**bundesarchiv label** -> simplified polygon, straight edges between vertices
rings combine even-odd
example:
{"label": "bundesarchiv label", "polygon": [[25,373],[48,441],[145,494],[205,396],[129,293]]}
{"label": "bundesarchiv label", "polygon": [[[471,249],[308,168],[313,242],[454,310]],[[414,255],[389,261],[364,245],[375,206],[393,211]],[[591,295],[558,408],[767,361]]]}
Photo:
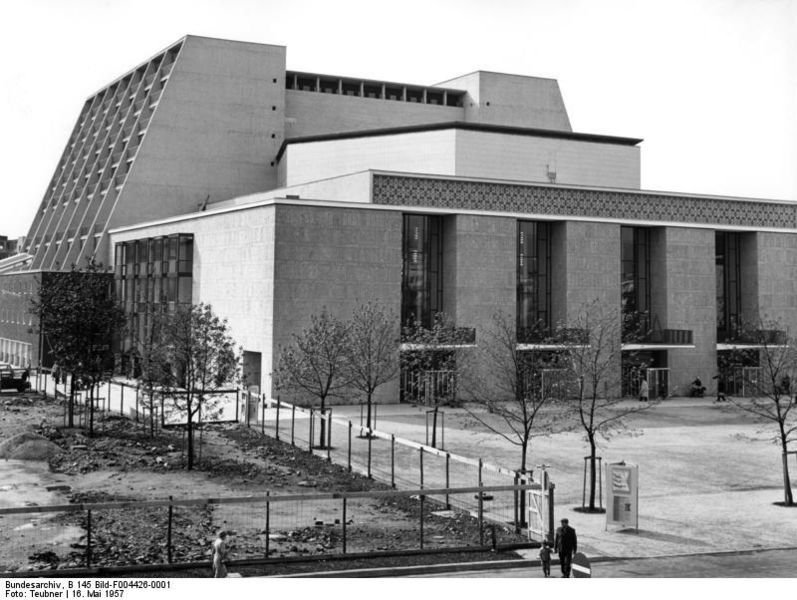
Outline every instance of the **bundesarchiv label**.
{"label": "bundesarchiv label", "polygon": [[97,598],[125,598],[127,590],[168,590],[172,584],[167,580],[139,580],[124,579],[120,580],[71,580],[49,581],[21,581],[5,580],[4,598],[46,599]]}

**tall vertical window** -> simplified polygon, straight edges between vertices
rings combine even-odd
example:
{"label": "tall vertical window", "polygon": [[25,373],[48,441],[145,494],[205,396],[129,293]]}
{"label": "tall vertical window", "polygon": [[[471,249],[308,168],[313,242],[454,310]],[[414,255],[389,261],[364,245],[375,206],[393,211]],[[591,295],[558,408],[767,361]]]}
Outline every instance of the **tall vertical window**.
{"label": "tall vertical window", "polygon": [[715,235],[715,270],[716,274],[717,340],[735,339],[741,326],[741,281],[740,272],[741,256],[740,233],[717,231]]}
{"label": "tall vertical window", "polygon": [[435,313],[442,311],[442,217],[427,215],[404,215],[402,248],[403,258],[402,285],[402,324],[408,326],[415,323],[428,328],[432,326]]}
{"label": "tall vertical window", "polygon": [[621,300],[624,328],[624,333],[632,333],[645,335],[653,326],[650,310],[651,304],[650,252],[650,231],[645,228],[623,226],[621,230]]}
{"label": "tall vertical window", "polygon": [[537,341],[536,339],[550,334],[551,324],[551,245],[550,224],[545,222],[518,221],[517,297],[517,323],[518,339],[522,341]]}

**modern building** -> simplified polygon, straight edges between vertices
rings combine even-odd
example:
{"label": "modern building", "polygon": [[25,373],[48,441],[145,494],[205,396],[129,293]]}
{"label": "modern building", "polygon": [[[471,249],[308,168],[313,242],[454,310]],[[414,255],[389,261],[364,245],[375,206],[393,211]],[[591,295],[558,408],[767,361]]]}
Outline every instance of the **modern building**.
{"label": "modern building", "polygon": [[[556,80],[479,71],[429,86],[287,70],[285,47],[187,36],[86,99],[19,256],[0,261],[0,303],[14,312],[39,275],[92,257],[113,268],[118,296],[139,329],[153,304],[206,302],[227,319],[244,350],[247,378],[272,394],[271,374],[279,349],[322,308],[345,317],[358,300],[380,299],[405,323],[414,319],[428,326],[436,313],[445,312],[460,327],[475,330],[475,344],[498,310],[516,318],[519,349],[539,348],[558,323],[571,321],[588,302],[597,301],[625,325],[625,359],[617,366],[616,381],[643,365],[658,391],[682,395],[696,375],[709,383],[726,351],[750,346],[750,366],[756,365],[755,347],[743,339],[742,325],[765,315],[790,328],[797,323],[797,204],[779,201],[640,190],[640,138],[574,133]],[[0,360],[12,346],[36,364],[37,343],[16,320],[0,322]],[[400,397],[398,381],[382,394],[393,401]]]}

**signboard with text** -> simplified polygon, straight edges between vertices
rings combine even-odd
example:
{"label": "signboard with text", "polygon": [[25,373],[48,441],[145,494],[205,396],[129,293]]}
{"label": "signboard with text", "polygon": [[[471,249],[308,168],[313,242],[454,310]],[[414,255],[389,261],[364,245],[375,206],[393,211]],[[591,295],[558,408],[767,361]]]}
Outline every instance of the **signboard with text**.
{"label": "signboard with text", "polygon": [[606,525],[632,526],[638,530],[638,465],[622,462],[606,464],[606,492],[607,502]]}

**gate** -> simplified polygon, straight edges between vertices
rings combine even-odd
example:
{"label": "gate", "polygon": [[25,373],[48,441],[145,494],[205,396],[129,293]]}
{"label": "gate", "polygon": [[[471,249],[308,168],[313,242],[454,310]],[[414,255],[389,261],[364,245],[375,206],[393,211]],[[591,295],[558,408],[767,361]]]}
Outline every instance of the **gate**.
{"label": "gate", "polygon": [[444,370],[434,370],[418,371],[402,370],[400,383],[401,401],[434,406],[454,401],[456,397],[456,371]]}
{"label": "gate", "polygon": [[667,398],[669,395],[669,368],[647,368],[647,378],[649,390],[649,398],[653,399],[658,398]]}
{"label": "gate", "polygon": [[548,473],[542,470],[542,483],[536,488],[528,491],[528,536],[530,540],[536,540],[540,542],[553,541],[554,498],[553,494],[554,486],[550,481]]}

